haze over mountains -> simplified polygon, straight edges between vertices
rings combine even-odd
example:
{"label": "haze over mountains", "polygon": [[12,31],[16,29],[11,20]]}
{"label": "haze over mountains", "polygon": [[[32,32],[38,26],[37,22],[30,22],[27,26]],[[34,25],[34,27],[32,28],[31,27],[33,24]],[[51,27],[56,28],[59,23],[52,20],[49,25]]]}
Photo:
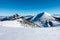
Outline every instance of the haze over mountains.
{"label": "haze over mountains", "polygon": [[[27,16],[20,16],[21,15],[16,14],[12,16],[8,16],[8,17],[3,17],[1,15],[0,20],[2,22],[2,24],[0,23],[1,25],[5,22],[10,21],[11,23],[14,22],[15,23],[15,19],[17,21],[19,20],[19,24],[21,24],[20,22],[23,22],[23,24],[33,25],[32,26],[38,26],[38,27],[55,27],[55,26],[60,26],[60,16],[57,17],[50,14],[46,12],[43,12],[36,15],[35,16],[32,16],[32,15],[27,15]],[[19,19],[23,19],[23,21]],[[11,21],[12,21],[12,22]],[[24,25],[23,26],[24,26]]]}

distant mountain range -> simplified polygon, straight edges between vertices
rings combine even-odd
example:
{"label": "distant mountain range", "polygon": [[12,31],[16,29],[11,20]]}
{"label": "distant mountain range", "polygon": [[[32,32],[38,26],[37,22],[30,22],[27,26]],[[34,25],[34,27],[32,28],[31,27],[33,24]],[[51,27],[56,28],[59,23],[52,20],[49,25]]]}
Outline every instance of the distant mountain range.
{"label": "distant mountain range", "polygon": [[[41,12],[43,13],[40,13],[34,16],[29,15],[25,16],[21,16],[17,14],[16,14],[12,16],[7,16],[9,17],[5,16],[7,17],[0,16],[0,21],[7,21],[20,19],[23,18],[21,19],[25,19],[24,22],[26,22],[27,21],[27,23],[31,23],[32,24],[30,25],[35,24],[41,27],[51,27],[60,26],[60,16],[56,17],[58,16],[54,16],[46,12]],[[26,21],[25,21],[25,20],[26,20]]]}

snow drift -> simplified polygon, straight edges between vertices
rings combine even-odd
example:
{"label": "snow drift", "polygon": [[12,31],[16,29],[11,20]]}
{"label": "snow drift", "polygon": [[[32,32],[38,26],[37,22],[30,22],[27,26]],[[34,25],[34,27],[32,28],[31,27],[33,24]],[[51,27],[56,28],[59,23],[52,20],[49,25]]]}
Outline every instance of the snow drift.
{"label": "snow drift", "polygon": [[1,27],[0,25],[0,40],[60,40],[60,27],[48,28],[26,28],[14,27]]}

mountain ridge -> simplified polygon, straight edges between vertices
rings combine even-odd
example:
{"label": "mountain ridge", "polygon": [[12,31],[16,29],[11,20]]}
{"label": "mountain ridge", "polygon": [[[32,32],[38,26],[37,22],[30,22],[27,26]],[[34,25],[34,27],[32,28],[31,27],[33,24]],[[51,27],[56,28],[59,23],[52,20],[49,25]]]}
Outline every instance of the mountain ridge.
{"label": "mountain ridge", "polygon": [[[16,14],[12,16],[6,17],[2,19],[0,19],[0,21],[8,21],[13,20],[17,20],[21,18],[25,19],[26,21],[31,22],[34,24],[36,24],[42,27],[50,27],[60,24],[60,20],[59,22],[60,18],[60,17],[56,17],[46,12],[41,12],[43,13],[40,13],[34,16],[28,15],[30,16],[26,15],[28,16],[21,16],[17,14]],[[32,25],[32,24],[31,23],[31,25]]]}

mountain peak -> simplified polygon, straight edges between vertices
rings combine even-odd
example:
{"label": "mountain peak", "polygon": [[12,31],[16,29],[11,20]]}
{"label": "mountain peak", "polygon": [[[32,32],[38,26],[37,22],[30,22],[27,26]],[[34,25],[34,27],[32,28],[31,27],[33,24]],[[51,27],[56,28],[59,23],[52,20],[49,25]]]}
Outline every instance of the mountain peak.
{"label": "mountain peak", "polygon": [[52,15],[47,12],[42,12],[42,14],[50,16]]}
{"label": "mountain peak", "polygon": [[39,20],[43,21],[50,20],[54,20],[53,16],[50,14],[46,12],[43,12],[38,14],[31,20],[34,22],[38,21]]}
{"label": "mountain peak", "polygon": [[53,19],[54,20],[53,16],[50,14],[46,12],[44,12],[40,14],[43,14],[40,19],[47,20],[52,20]]}
{"label": "mountain peak", "polygon": [[52,17],[52,15],[46,12],[44,12],[37,14],[33,19],[33,21],[36,21],[40,19],[41,17],[43,19],[44,17],[44,19]]}

